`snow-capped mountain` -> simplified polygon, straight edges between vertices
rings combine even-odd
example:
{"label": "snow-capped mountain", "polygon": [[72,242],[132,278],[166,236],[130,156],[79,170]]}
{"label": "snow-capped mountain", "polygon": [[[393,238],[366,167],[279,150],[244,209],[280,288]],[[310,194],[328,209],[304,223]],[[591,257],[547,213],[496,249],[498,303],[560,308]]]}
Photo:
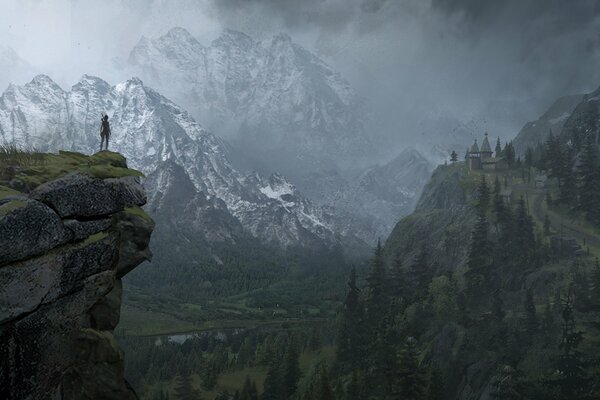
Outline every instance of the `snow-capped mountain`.
{"label": "snow-capped mountain", "polygon": [[309,246],[315,243],[336,245],[343,239],[336,234],[331,222],[332,217],[308,201],[283,177],[275,175],[267,179],[257,174],[243,175],[230,164],[226,143],[203,128],[181,108],[135,78],[113,86],[96,77],[85,76],[67,92],[46,76],[40,75],[24,86],[11,85],[0,98],[0,141],[33,147],[42,151],[69,150],[90,153],[99,150],[99,127],[101,114],[108,113],[112,130],[111,149],[126,155],[129,165],[146,173],[150,209],[160,220],[161,204],[171,204],[180,216],[185,216],[187,228],[202,233],[205,240],[232,240],[241,229],[266,242],[287,245]]}
{"label": "snow-capped mountain", "polygon": [[228,30],[206,47],[183,28],[174,28],[165,35],[155,39],[143,37],[130,53],[129,64],[136,74],[184,107],[200,120],[209,124],[216,132],[229,138],[236,147],[244,149],[244,154],[254,169],[265,171],[278,170],[297,181],[311,172],[329,168],[345,168],[359,165],[373,150],[363,126],[364,112],[361,103],[347,81],[315,55],[293,42],[289,36],[282,34],[264,42],[259,42],[240,32]]}

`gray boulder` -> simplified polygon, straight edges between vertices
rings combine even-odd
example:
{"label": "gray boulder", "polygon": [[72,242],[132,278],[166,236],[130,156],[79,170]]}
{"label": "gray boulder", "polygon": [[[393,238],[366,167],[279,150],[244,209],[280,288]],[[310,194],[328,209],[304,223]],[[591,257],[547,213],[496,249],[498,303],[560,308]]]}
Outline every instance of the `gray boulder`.
{"label": "gray boulder", "polygon": [[82,173],[72,173],[56,180],[40,185],[30,193],[30,197],[43,202],[51,207],[63,218],[81,217],[80,218],[104,216],[121,211],[127,207],[145,204],[146,197],[142,187],[134,177],[103,179],[94,178]]}
{"label": "gray boulder", "polygon": [[75,241],[84,239],[97,233],[109,230],[112,224],[111,219],[107,218],[97,220],[81,221],[73,219],[69,220],[64,220],[64,224],[66,228],[70,231],[72,235],[71,240]]}
{"label": "gray boulder", "polygon": [[114,287],[107,295],[102,298],[91,308],[90,312],[91,326],[93,329],[104,330],[114,330],[118,324],[120,319],[120,312],[122,293],[122,283],[120,279],[117,279]]}
{"label": "gray boulder", "polygon": [[118,239],[114,234],[71,247],[65,252],[51,252],[44,256],[8,265],[0,269],[0,324],[19,317],[35,310],[41,305],[52,302],[75,291],[82,290],[85,280],[92,275],[107,271],[113,271],[117,261]]}
{"label": "gray boulder", "polygon": [[60,218],[53,210],[41,203],[21,196],[9,196],[0,200],[0,266],[14,261],[26,259],[45,252],[68,241],[71,234],[65,228]]}
{"label": "gray boulder", "polygon": [[121,237],[119,253],[119,259],[117,267],[117,278],[121,278],[141,263],[145,261],[150,261],[153,256],[148,246],[152,232],[154,228],[154,222],[144,212],[136,212],[135,209],[129,210],[118,215],[117,229]]}

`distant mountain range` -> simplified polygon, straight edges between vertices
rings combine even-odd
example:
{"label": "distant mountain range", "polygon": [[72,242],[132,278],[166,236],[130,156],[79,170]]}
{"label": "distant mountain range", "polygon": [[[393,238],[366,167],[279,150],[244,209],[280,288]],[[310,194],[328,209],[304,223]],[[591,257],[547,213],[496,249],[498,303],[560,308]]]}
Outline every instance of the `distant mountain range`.
{"label": "distant mountain range", "polygon": [[[414,149],[406,151],[389,162],[371,163],[381,157],[371,141],[374,133],[364,130],[369,112],[346,80],[318,57],[295,43],[286,35],[279,35],[261,43],[240,32],[228,30],[206,47],[183,28],[173,28],[163,36],[153,39],[143,37],[131,51],[128,62],[132,72],[180,103],[195,116],[232,142],[231,160],[238,168],[264,172],[279,171],[290,178],[309,199],[344,217],[336,227],[343,233],[355,232],[363,240],[372,243],[379,237],[385,237],[399,218],[410,212],[434,165]],[[436,160],[445,158],[437,153]]]}
{"label": "distant mountain range", "polygon": [[128,61],[133,73],[181,105],[200,121],[229,139],[234,146],[243,150],[241,157],[255,169],[262,171],[277,170],[299,182],[310,172],[334,168],[344,171],[362,166],[375,152],[363,125],[365,110],[348,82],[318,57],[293,42],[289,36],[282,34],[264,42],[259,42],[240,32],[227,30],[209,45],[204,46],[183,28],[173,28],[163,36],[153,39],[143,37],[131,52]]}
{"label": "distant mountain range", "polygon": [[[149,206],[153,215],[176,212],[181,223],[185,225],[191,239],[211,241],[235,240],[235,236],[245,232],[266,242],[283,245],[312,246],[330,246],[343,244],[344,238],[336,233],[334,216],[313,205],[279,174],[266,179],[257,173],[242,174],[233,167],[228,158],[228,145],[198,124],[182,109],[135,78],[113,86],[96,77],[85,76],[67,92],[46,76],[40,75],[24,86],[10,85],[0,98],[0,141],[45,151],[70,150],[89,154],[99,150],[99,123],[102,112],[109,114],[112,130],[111,149],[124,154],[131,166],[140,170],[148,176],[146,184],[149,195]],[[173,198],[172,209],[160,207]]]}

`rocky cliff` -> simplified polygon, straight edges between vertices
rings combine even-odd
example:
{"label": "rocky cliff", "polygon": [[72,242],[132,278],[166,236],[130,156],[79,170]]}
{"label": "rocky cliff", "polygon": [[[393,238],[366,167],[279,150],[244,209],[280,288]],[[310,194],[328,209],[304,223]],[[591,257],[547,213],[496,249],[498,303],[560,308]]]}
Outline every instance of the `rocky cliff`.
{"label": "rocky cliff", "polygon": [[121,278],[143,261],[152,258],[148,245],[154,223],[140,207],[146,203],[146,196],[139,180],[140,173],[127,168],[125,159],[116,153],[104,152],[88,157],[78,153],[34,154],[7,152],[0,154],[0,399],[137,399],[136,395],[123,378],[123,355],[114,338],[113,330],[119,322],[122,289]]}
{"label": "rocky cliff", "polygon": [[403,218],[399,221],[386,241],[385,252],[386,256],[390,262],[398,257],[407,260],[413,260],[423,248],[427,253],[433,267],[441,271],[449,271],[457,269],[465,264],[472,230],[475,222],[476,216],[474,205],[476,201],[476,188],[481,176],[475,171],[470,171],[463,161],[452,165],[441,165],[434,172],[430,180],[424,189],[413,213]]}

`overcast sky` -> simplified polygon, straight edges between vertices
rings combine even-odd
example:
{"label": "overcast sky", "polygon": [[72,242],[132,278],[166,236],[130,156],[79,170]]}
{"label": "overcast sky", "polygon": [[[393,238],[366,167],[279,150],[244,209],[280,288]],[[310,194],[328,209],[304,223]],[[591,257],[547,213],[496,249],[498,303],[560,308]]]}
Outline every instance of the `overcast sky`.
{"label": "overcast sky", "polygon": [[2,0],[0,4],[0,45],[11,46],[38,71],[46,73],[65,87],[70,87],[84,73],[100,76],[112,83],[125,78],[113,66],[124,58],[142,35],[157,37],[173,26],[183,26],[207,44],[225,27],[243,31],[260,40],[280,32],[288,32],[295,41],[315,52],[343,73],[386,119],[385,130],[410,131],[432,115],[453,116],[466,122],[474,118],[486,128],[507,131],[490,133],[510,137],[526,119],[537,117],[557,96],[594,90],[600,83],[600,1],[588,0],[204,0]]}

